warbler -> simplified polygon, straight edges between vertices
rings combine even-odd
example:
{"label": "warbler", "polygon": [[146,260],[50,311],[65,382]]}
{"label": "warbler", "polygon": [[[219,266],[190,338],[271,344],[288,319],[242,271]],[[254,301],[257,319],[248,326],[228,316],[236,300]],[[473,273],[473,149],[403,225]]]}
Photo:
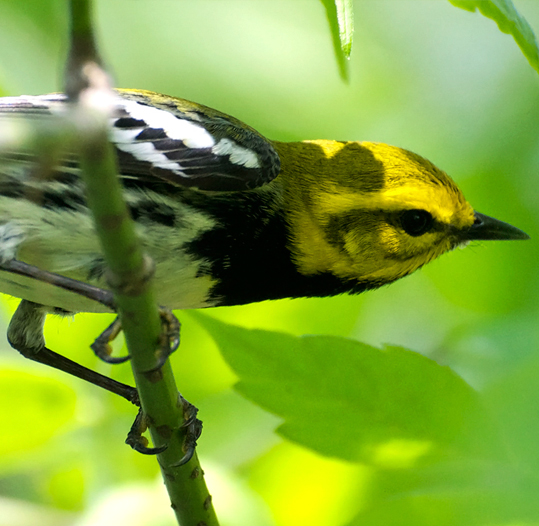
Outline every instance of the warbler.
{"label": "warbler", "polygon": [[[376,288],[406,276],[443,253],[474,240],[512,240],[529,238],[521,230],[475,211],[449,176],[425,159],[409,151],[382,143],[317,140],[298,142],[271,141],[237,119],[202,105],[148,91],[119,90],[116,110],[110,121],[110,138],[118,154],[118,170],[125,189],[125,198],[145,252],[155,261],[154,286],[159,303],[175,309],[236,305],[282,298],[317,297],[360,292]],[[12,258],[104,289],[108,288],[105,264],[86,203],[76,157],[66,154],[44,178],[35,177],[35,154],[27,151],[2,151],[0,157],[0,261]],[[16,348],[44,348],[41,328],[47,312],[101,312],[109,309],[101,304],[43,282],[0,271],[0,291],[23,300],[9,328],[9,339]],[[64,94],[0,98],[0,117],[37,119],[64,111],[67,103]]]}

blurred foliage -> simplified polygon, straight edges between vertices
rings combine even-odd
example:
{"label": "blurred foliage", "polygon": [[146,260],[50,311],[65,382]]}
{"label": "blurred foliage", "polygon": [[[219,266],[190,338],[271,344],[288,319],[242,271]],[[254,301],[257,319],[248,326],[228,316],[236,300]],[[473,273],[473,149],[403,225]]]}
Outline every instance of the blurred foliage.
{"label": "blurred foliage", "polygon": [[473,456],[490,457],[490,447],[497,454],[500,450],[500,442],[490,418],[482,406],[476,392],[451,370],[420,354],[397,347],[374,348],[353,340],[331,336],[294,336],[283,333],[239,328],[208,317],[198,317],[218,344],[225,358],[241,378],[235,387],[241,394],[284,419],[284,423],[277,430],[282,436],[323,454],[352,462],[358,461],[392,467],[413,464],[416,458],[469,454]]}
{"label": "blurred foliage", "polygon": [[533,68],[539,73],[539,50],[536,38],[532,29],[524,17],[521,16],[515,8],[511,0],[448,0],[454,5],[473,12],[477,9],[484,15],[494,20],[502,32],[512,35]]}
{"label": "blurred foliage", "polygon": [[[282,140],[321,138],[383,141],[419,152],[452,175],[477,210],[515,224],[533,237],[529,242],[481,243],[449,254],[414,275],[384,289],[355,297],[267,302],[250,306],[213,309],[201,315],[181,312],[182,345],[172,359],[181,393],[198,406],[206,427],[198,449],[222,524],[295,526],[378,525],[538,525],[537,503],[538,374],[538,258],[539,86],[537,76],[510,37],[497,30],[491,20],[456,9],[445,0],[383,0],[355,2],[355,35],[347,85],[340,78],[323,3],[310,0],[280,1],[99,0],[96,15],[102,51],[115,74],[118,86],[144,88],[192,99],[238,117],[271,138]],[[23,360],[4,342],[0,349],[3,430],[0,460],[0,525],[53,524],[174,524],[155,460],[133,452],[122,442],[136,412],[129,404],[63,374]],[[66,42],[65,3],[60,0],[0,1],[0,94],[55,92],[60,86]],[[330,438],[346,440],[346,427],[354,415],[385,417],[377,402],[385,384],[396,397],[402,384],[411,397],[405,418],[383,427],[386,439],[372,457],[342,458]],[[75,320],[51,318],[44,333],[51,348],[123,382],[131,382],[129,365],[110,367],[94,358],[87,346],[112,320],[107,315],[78,315]],[[270,363],[252,370],[229,369],[206,330],[208,316],[242,327],[289,333],[267,336]],[[275,375],[264,402],[272,415],[231,389],[238,377],[258,372]],[[329,393],[328,381],[333,378],[336,396],[361,391],[370,403],[351,413],[333,400],[315,399],[316,391],[299,392],[313,377]],[[440,365],[403,350],[378,351],[349,340],[310,350],[294,347],[303,333],[346,337],[380,348],[386,343],[417,350]],[[514,5],[536,31],[539,27],[539,4],[534,0],[515,0]],[[227,349],[249,359],[234,328],[220,330],[210,329],[228,340]],[[385,364],[388,374],[369,378],[356,370],[367,359]],[[291,418],[304,432],[286,434],[304,446],[283,440],[272,431]],[[313,400],[312,412],[296,414],[292,398],[279,406],[286,393]],[[333,455],[326,458],[302,446],[313,447],[318,427],[327,441],[315,450]],[[299,355],[286,354],[271,338],[284,338]],[[17,302],[6,299],[4,325]],[[404,441],[400,426],[406,425],[416,434]]]}

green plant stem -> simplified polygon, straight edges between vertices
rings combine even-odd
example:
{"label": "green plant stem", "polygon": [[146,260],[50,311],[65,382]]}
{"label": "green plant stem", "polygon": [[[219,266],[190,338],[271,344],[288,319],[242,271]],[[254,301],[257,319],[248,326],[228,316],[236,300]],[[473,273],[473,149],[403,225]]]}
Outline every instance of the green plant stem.
{"label": "green plant stem", "polygon": [[183,412],[178,400],[178,393],[169,361],[157,372],[148,373],[155,365],[155,355],[160,339],[161,323],[148,277],[148,269],[138,245],[126,207],[122,200],[121,187],[114,173],[115,168],[113,152],[104,133],[100,138],[96,135],[93,140],[86,140],[81,157],[81,164],[87,186],[87,199],[95,217],[96,227],[111,274],[111,282],[117,284],[113,289],[124,332],[142,408],[150,423],[150,431],[155,447],[167,445],[167,449],[157,456],[174,511],[181,526],[214,525],[218,523],[196,454],[185,466],[173,467],[183,457]]}
{"label": "green plant stem", "polygon": [[177,519],[180,526],[218,526],[217,520],[196,454],[185,466],[173,467],[183,457],[184,417],[171,367],[168,361],[161,369],[151,372],[155,366],[161,331],[161,322],[151,284],[152,265],[143,254],[124,200],[117,172],[115,153],[108,140],[107,120],[109,111],[94,101],[113,101],[115,96],[107,82],[108,76],[101,66],[92,35],[90,10],[91,0],[71,0],[71,48],[66,71],[66,88],[71,89],[70,98],[79,103],[73,106],[72,115],[76,128],[80,131],[80,165],[86,185],[87,202],[94,218],[96,229],[109,270],[109,280],[124,332],[142,408],[147,419],[152,439],[156,447],[167,445],[167,449],[157,456]]}

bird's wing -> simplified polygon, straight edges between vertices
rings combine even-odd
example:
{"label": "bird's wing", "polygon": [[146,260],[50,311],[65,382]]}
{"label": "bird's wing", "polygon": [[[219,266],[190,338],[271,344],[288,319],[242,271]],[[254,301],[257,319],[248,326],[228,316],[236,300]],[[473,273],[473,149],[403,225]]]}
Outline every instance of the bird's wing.
{"label": "bird's wing", "polygon": [[[117,148],[120,176],[137,180],[150,187],[152,182],[209,191],[241,191],[264,185],[276,177],[280,169],[279,157],[270,142],[253,129],[234,118],[207,107],[179,99],[145,91],[131,90],[119,90],[117,109],[111,120],[111,140]],[[33,118],[61,112],[65,108],[66,100],[63,94],[11,97],[0,98],[0,116]],[[65,166],[74,166],[76,159],[69,154],[65,159]]]}

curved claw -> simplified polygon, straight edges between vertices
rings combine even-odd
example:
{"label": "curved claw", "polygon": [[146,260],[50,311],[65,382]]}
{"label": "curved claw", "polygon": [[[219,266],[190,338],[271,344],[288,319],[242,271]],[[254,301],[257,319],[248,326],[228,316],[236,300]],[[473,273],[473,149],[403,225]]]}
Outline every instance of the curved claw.
{"label": "curved claw", "polygon": [[110,326],[101,333],[90,347],[98,358],[107,363],[112,364],[120,364],[129,360],[131,356],[115,357],[111,356],[112,350],[110,343],[112,341],[117,337],[121,330],[121,322],[117,317]]}
{"label": "curved claw", "polygon": [[154,367],[148,371],[145,372],[149,373],[152,373],[162,368],[170,355],[169,353],[161,352],[161,350],[157,353],[155,367]]}
{"label": "curved claw", "polygon": [[172,467],[179,467],[187,463],[191,460],[195,453],[198,439],[201,435],[203,426],[202,422],[197,417],[198,409],[186,400],[179,394],[181,404],[183,405],[185,420],[181,427],[186,429],[184,441],[183,445],[184,455],[178,462],[172,465]]}
{"label": "curved claw", "polygon": [[189,424],[189,428],[185,437],[183,447],[184,452],[184,456],[176,463],[171,466],[173,467],[179,467],[187,463],[191,460],[195,453],[197,444],[197,441],[201,434],[202,430],[202,422],[195,417],[194,421]]}
{"label": "curved claw", "polygon": [[143,412],[140,408],[125,441],[132,449],[142,454],[149,455],[155,455],[163,452],[169,447],[165,445],[158,447],[148,447],[148,441],[142,434],[147,428],[147,423]]}
{"label": "curved claw", "polygon": [[159,346],[155,353],[156,359],[155,367],[148,371],[149,373],[159,370],[164,365],[169,357],[180,346],[180,330],[181,324],[171,310],[165,307],[160,307],[159,312],[163,328],[162,328]]}
{"label": "curved claw", "polygon": [[168,353],[171,354],[179,347],[180,343],[180,331],[181,325],[177,317],[174,315],[170,309],[164,307],[160,307],[159,310],[160,316],[165,329],[163,332],[168,341]]}
{"label": "curved claw", "polygon": [[188,449],[187,449],[183,457],[176,463],[171,466],[172,467],[177,468],[175,467],[180,467],[186,464],[193,458],[196,448],[197,447],[193,447]]}
{"label": "curved claw", "polygon": [[95,354],[103,361],[109,364],[119,364],[124,363],[130,360],[130,355],[128,355],[121,357],[114,357],[107,354],[102,354],[95,350],[93,346],[93,344],[91,347]]}
{"label": "curved claw", "polygon": [[156,455],[162,453],[168,448],[167,444],[160,447],[148,447],[143,443],[146,441],[132,441],[128,439],[124,442],[127,444],[134,450],[141,454],[150,455]]}
{"label": "curved claw", "polygon": [[[168,358],[180,346],[180,322],[168,308],[160,307],[159,311],[163,327],[160,340],[159,346],[155,353],[156,359],[155,367],[149,371],[150,373],[158,370],[163,366]],[[110,344],[118,335],[122,329],[120,318],[116,318],[113,323],[98,336],[91,347],[96,356],[105,362],[111,364],[120,364],[129,360],[131,356],[115,357],[111,356],[112,352],[112,348]]]}

